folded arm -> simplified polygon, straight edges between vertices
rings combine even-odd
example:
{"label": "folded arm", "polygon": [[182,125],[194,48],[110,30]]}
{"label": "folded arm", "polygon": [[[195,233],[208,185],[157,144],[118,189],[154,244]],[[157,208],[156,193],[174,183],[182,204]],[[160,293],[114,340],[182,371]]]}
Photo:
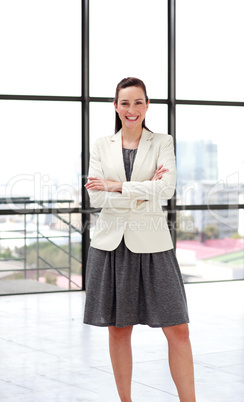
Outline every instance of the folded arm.
{"label": "folded arm", "polygon": [[147,180],[142,182],[137,181],[121,182],[113,181],[104,179],[98,142],[97,141],[91,158],[88,179],[88,183],[85,185],[88,191],[90,197],[91,203],[94,207],[111,208],[133,208],[139,203],[146,200],[150,200],[156,197],[158,199],[168,199],[173,196],[175,189],[176,175],[175,160],[172,137],[170,135],[167,142],[160,149],[158,160],[158,167],[151,180]]}
{"label": "folded arm", "polygon": [[173,144],[173,139],[169,134],[167,143],[161,146],[158,158],[158,165],[167,167],[163,174],[155,179],[141,182],[135,181],[124,182],[122,188],[122,195],[123,195],[132,199],[134,198],[138,200],[150,200],[154,198],[159,200],[163,200],[172,198],[175,190],[176,180],[176,173],[175,158]]}
{"label": "folded arm", "polygon": [[131,198],[126,195],[122,195],[122,182],[111,181],[104,178],[104,174],[102,168],[99,146],[98,141],[95,144],[93,152],[90,160],[90,164],[87,184],[84,186],[87,188],[91,203],[93,207],[98,208],[131,208],[136,205],[136,200],[132,200]]}

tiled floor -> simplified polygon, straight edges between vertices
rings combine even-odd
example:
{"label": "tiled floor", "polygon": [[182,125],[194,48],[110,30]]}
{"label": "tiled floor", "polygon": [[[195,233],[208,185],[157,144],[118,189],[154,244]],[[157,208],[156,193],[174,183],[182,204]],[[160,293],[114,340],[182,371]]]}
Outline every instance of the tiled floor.
{"label": "tiled floor", "polygon": [[[75,292],[0,297],[0,401],[22,402],[75,401],[84,401],[113,402],[119,401],[112,374],[108,351],[107,328],[97,328],[82,324],[83,311],[85,296],[84,292]],[[190,327],[195,366],[197,402],[244,402],[244,281],[230,282],[186,285],[191,322]],[[171,402],[179,400],[169,373],[167,358],[167,345],[161,329],[153,329],[143,326],[135,326],[133,336],[134,367],[133,378],[133,402]]]}

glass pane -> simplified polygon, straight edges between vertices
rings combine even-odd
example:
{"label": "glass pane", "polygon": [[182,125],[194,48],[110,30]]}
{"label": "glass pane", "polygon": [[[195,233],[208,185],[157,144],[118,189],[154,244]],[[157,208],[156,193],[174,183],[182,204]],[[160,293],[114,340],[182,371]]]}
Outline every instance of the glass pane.
{"label": "glass pane", "polygon": [[81,2],[77,0],[70,1],[66,0],[9,0],[0,2],[0,13],[1,17],[0,32],[0,52],[1,56],[0,71],[0,93],[5,94],[66,95],[81,96]]}
{"label": "glass pane", "polygon": [[[90,150],[92,150],[94,143],[97,138],[105,136],[114,134],[115,120],[115,114],[114,107],[113,103],[92,102],[90,105]],[[146,116],[146,124],[149,129],[154,132],[159,133],[167,133],[167,105],[154,104],[150,104]]]}
{"label": "glass pane", "polygon": [[[26,215],[26,217],[19,215],[1,216],[0,227],[1,240],[0,247],[0,295],[7,294],[56,291],[63,290],[80,290],[82,285],[81,272],[81,214],[60,214]],[[58,205],[53,204],[54,207]],[[4,208],[3,204],[0,205]]]}
{"label": "glass pane", "polygon": [[243,108],[239,107],[195,106],[188,106],[178,105],[176,117],[177,129],[177,145],[176,149],[177,159],[177,189],[178,203],[182,205],[188,204],[237,204],[242,202],[244,191],[244,157],[243,153],[244,143],[243,131],[244,129]]}
{"label": "glass pane", "polygon": [[116,85],[122,79],[128,76],[134,76],[140,78],[145,82],[147,89],[149,98],[167,98],[167,0],[154,0],[153,4],[146,0],[124,0],[123,2],[111,0],[90,0],[90,92],[91,96],[101,96],[114,97]]}
{"label": "glass pane", "polygon": [[160,133],[167,134],[168,132],[167,125],[168,127],[168,115],[167,117],[168,110],[168,106],[163,104],[164,105],[156,104],[150,104],[147,112],[146,119],[146,124],[148,128],[152,131],[156,133]]}
{"label": "glass pane", "polygon": [[96,139],[104,136],[113,135],[115,126],[115,112],[113,103],[97,102],[91,102],[90,105],[90,150],[92,151],[94,143]]}
{"label": "glass pane", "polygon": [[244,69],[243,42],[244,32],[243,16],[244,14],[244,4],[243,0],[234,0],[230,1],[224,0],[206,0],[202,1],[190,0],[182,0],[176,2],[176,49],[177,69],[176,73],[177,83],[177,99],[186,99],[221,100],[243,101],[244,85],[243,73]]}
{"label": "glass pane", "polygon": [[243,224],[241,229],[239,224],[243,221],[243,211],[237,210],[212,210],[208,211],[177,211],[177,248],[176,252],[183,276],[185,282],[207,281],[220,280],[244,279],[244,251]]}
{"label": "glass pane", "polygon": [[80,201],[81,155],[81,114],[80,103],[70,102],[42,102],[20,101],[0,101],[0,126],[1,134],[4,139],[0,153],[0,169],[1,173],[0,192],[0,197],[29,197],[36,200],[51,199],[72,199],[76,207]]}

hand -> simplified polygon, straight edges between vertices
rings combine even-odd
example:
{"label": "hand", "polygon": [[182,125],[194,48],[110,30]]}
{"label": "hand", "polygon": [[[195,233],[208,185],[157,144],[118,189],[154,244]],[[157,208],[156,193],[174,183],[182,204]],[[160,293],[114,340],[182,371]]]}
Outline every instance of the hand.
{"label": "hand", "polygon": [[163,168],[163,165],[160,165],[158,169],[155,172],[152,178],[151,177],[151,181],[156,180],[160,180],[162,178],[163,174],[169,171],[168,169]]}
{"label": "hand", "polygon": [[112,192],[122,192],[122,182],[113,181],[102,179],[101,179],[94,177],[88,177],[88,181],[85,185],[86,189],[92,190],[96,190]]}

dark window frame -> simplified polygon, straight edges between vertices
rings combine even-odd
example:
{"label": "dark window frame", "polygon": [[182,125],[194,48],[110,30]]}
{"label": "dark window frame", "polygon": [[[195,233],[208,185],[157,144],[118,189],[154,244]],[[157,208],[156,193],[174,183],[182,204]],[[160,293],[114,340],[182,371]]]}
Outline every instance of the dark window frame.
{"label": "dark window frame", "polygon": [[[90,240],[89,228],[90,214],[94,209],[90,207],[89,199],[86,190],[84,186],[88,172],[89,160],[89,133],[90,103],[95,102],[113,102],[113,98],[107,97],[89,97],[89,0],[81,0],[82,9],[82,24],[81,28],[82,50],[81,73],[82,79],[82,91],[80,97],[74,96],[49,96],[27,95],[14,95],[0,94],[0,100],[13,100],[52,101],[79,102],[81,105],[82,127],[81,125],[82,147],[82,164],[81,168],[82,176],[82,207],[73,209],[73,213],[82,213],[82,225],[83,229],[82,234],[82,290],[85,290],[86,264]],[[215,101],[197,100],[183,100],[176,99],[176,0],[168,0],[168,95],[167,99],[150,99],[151,104],[166,104],[168,107],[168,131],[172,136],[176,146],[176,105],[198,105],[221,106],[240,106],[244,107],[244,102]],[[177,210],[206,210],[213,209],[217,210],[230,209],[244,209],[244,204],[228,205],[224,204],[210,205],[176,205],[176,194],[172,199],[168,201],[166,208],[168,212],[168,222],[174,246],[176,248],[176,230],[175,226]],[[4,214],[11,214],[12,210],[5,210]],[[2,214],[0,209],[0,215]]]}

